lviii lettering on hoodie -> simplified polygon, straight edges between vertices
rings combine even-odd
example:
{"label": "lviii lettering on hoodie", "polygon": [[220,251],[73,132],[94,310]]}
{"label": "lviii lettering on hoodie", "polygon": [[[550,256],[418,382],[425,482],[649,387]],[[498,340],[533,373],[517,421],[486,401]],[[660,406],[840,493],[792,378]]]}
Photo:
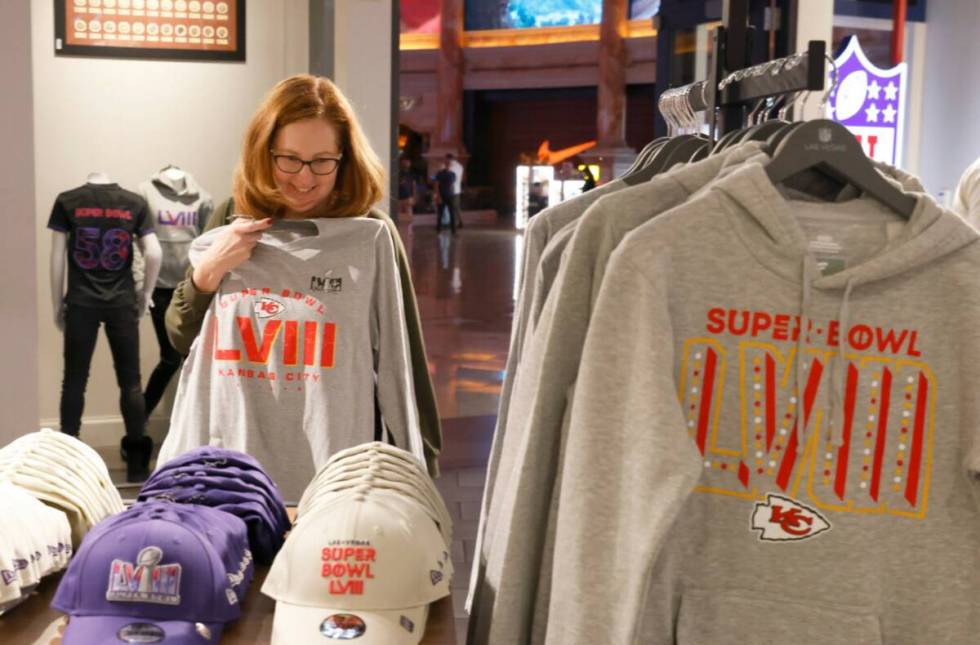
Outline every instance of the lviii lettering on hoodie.
{"label": "lviii lettering on hoodie", "polygon": [[[690,434],[704,458],[704,476],[697,490],[756,500],[774,489],[814,505],[817,509],[851,513],[881,513],[922,519],[926,515],[934,428],[936,379],[932,370],[921,358],[918,331],[862,323],[850,325],[843,334],[838,321],[806,321],[803,402],[796,396],[794,374],[801,317],[771,312],[710,308],[705,314],[707,337],[685,340],[678,387]],[[843,422],[840,441],[835,441],[826,404],[832,387],[830,367],[843,341],[847,365],[843,385]],[[724,401],[730,401],[735,397],[740,423],[718,424]]]}

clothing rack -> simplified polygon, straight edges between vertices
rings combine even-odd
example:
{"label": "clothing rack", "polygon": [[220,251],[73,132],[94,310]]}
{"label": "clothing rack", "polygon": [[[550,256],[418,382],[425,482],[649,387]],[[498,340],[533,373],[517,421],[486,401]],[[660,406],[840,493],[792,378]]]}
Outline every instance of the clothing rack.
{"label": "clothing rack", "polygon": [[746,112],[760,101],[770,97],[805,91],[818,91],[823,89],[826,69],[826,41],[809,41],[807,51],[752,66],[747,65],[753,29],[747,24],[748,12],[748,0],[728,0],[723,24],[714,31],[714,53],[709,78],[689,85],[666,90],[657,103],[663,113],[666,102],[683,97],[692,112],[708,112],[712,136],[716,139],[743,126]]}

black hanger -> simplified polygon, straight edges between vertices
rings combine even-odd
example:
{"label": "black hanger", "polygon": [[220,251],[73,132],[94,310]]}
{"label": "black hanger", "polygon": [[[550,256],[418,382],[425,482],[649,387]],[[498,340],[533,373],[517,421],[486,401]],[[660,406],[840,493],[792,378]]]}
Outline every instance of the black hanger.
{"label": "black hanger", "polygon": [[793,122],[788,124],[781,129],[773,133],[768,137],[766,146],[768,150],[772,151],[777,149],[782,140],[801,125],[802,125],[802,122]]}
{"label": "black hanger", "polygon": [[687,161],[699,147],[706,144],[707,140],[697,135],[681,135],[672,138],[655,151],[644,167],[623,179],[628,186],[635,186],[649,180],[678,162]]}
{"label": "black hanger", "polygon": [[824,119],[820,119],[801,124],[788,133],[775,150],[769,149],[772,159],[766,167],[767,176],[774,183],[780,183],[806,170],[817,170],[839,181],[853,185],[884,204],[906,219],[910,218],[917,204],[917,199],[887,182],[871,163],[860,144],[851,132],[836,122]]}
{"label": "black hanger", "polygon": [[670,139],[667,137],[658,137],[644,146],[637,156],[630,168],[625,171],[621,177],[624,178],[642,168],[648,159],[658,147]]}

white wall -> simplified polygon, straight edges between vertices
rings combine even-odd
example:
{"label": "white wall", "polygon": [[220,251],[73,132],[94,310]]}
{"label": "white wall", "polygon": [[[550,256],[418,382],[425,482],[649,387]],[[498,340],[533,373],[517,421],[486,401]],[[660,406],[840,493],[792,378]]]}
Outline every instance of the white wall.
{"label": "white wall", "polygon": [[[31,0],[36,171],[34,232],[37,236],[37,252],[24,250],[36,264],[38,304],[32,296],[18,302],[39,311],[37,363],[41,422],[57,426],[62,368],[62,337],[51,321],[47,266],[51,239],[46,227],[48,213],[58,192],[83,184],[89,171],[101,170],[129,190],[168,162],[190,170],[218,201],[227,198],[244,128],[261,98],[279,79],[308,70],[308,0],[250,0],[247,4],[247,61],[243,63],[172,62],[54,57],[53,1]],[[82,431],[84,439],[95,445],[113,445],[122,434],[117,387],[104,334],[99,340],[89,383]],[[141,326],[141,359],[144,384],[158,357],[158,348],[149,318]],[[1,2],[0,33],[8,31],[6,17],[19,2]],[[26,132],[29,114],[12,121]],[[3,279],[10,275],[8,258],[4,257]],[[15,115],[0,112],[4,127]],[[13,26],[3,39],[18,38]],[[0,64],[6,84],[6,56]],[[7,228],[3,240],[11,239],[13,231]],[[35,378],[32,365],[24,377]],[[34,407],[28,396],[23,405]]]}
{"label": "white wall", "polygon": [[[390,169],[392,154],[391,145],[392,105],[391,84],[393,44],[391,30],[392,0],[336,0],[334,18],[334,81],[351,102],[372,145],[386,170]],[[387,211],[387,196],[381,207]]]}
{"label": "white wall", "polygon": [[34,266],[35,248],[34,199],[33,109],[32,104],[30,6],[22,2],[0,2],[0,77],[3,81],[3,90],[0,94],[0,139],[5,147],[0,159],[0,196],[4,204],[4,231],[0,238],[0,338],[4,338],[3,367],[0,371],[0,409],[4,413],[0,425],[0,445],[38,427],[38,389],[37,372],[38,328]]}
{"label": "white wall", "polygon": [[980,59],[980,0],[943,0],[927,3],[927,43],[919,172],[927,189],[934,193],[946,189],[953,189],[967,166],[980,156],[980,67],[977,63]]}

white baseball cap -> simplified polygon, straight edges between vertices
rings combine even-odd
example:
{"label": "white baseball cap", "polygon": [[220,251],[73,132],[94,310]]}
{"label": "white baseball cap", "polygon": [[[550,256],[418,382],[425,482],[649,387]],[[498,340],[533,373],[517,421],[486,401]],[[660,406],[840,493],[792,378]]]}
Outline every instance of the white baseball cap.
{"label": "white baseball cap", "polygon": [[374,490],[393,492],[412,499],[418,503],[426,512],[439,529],[444,541],[448,544],[452,542],[452,524],[444,507],[440,510],[436,508],[409,482],[397,481],[390,478],[384,478],[372,475],[342,480],[337,480],[323,483],[314,494],[309,497],[309,503],[303,508],[302,513],[297,512],[297,519],[304,517],[322,505],[331,503],[334,498],[366,488]]}
{"label": "white baseball cap", "polygon": [[342,474],[360,470],[366,467],[375,465],[389,467],[415,480],[432,493],[435,498],[439,496],[437,488],[428,473],[415,464],[387,453],[378,451],[361,452],[349,458],[328,463],[316,473],[314,481],[336,478]]}
{"label": "white baseball cap", "polygon": [[278,644],[356,640],[359,645],[405,645],[418,643],[424,634],[429,604],[449,594],[453,570],[448,548],[430,515],[416,499],[393,491],[375,490],[366,484],[313,509],[293,528],[266,579],[261,591],[277,601],[271,643]]}
{"label": "white baseball cap", "polygon": [[433,508],[444,506],[441,495],[425,468],[408,452],[381,442],[369,442],[341,451],[332,456],[318,472],[304,493],[304,497],[308,497],[324,479],[348,479],[350,474],[363,472],[365,468],[389,469],[400,473],[397,480],[411,479],[417,482],[419,486],[430,493],[426,496],[433,501]]}
{"label": "white baseball cap", "polygon": [[427,483],[419,479],[416,473],[400,466],[398,462],[392,462],[371,460],[357,465],[352,464],[347,468],[335,470],[331,476],[319,477],[306,489],[297,509],[299,517],[303,515],[314,505],[337,492],[349,489],[365,483],[378,488],[395,489],[413,497],[425,506],[439,526],[446,543],[452,542],[452,521],[444,502],[429,479]]}
{"label": "white baseball cap", "polygon": [[105,518],[122,511],[124,507],[120,495],[112,483],[105,464],[93,449],[77,439],[48,428],[19,438],[0,450],[0,480],[10,481],[20,486],[39,499],[65,512],[72,527],[73,540],[76,545],[90,528]]}
{"label": "white baseball cap", "polygon": [[0,514],[0,603],[6,603],[16,599],[39,582],[43,577],[60,570],[66,566],[72,554],[71,529],[64,513],[49,507],[27,492],[9,482],[0,482],[0,496],[3,500],[5,513]]}

